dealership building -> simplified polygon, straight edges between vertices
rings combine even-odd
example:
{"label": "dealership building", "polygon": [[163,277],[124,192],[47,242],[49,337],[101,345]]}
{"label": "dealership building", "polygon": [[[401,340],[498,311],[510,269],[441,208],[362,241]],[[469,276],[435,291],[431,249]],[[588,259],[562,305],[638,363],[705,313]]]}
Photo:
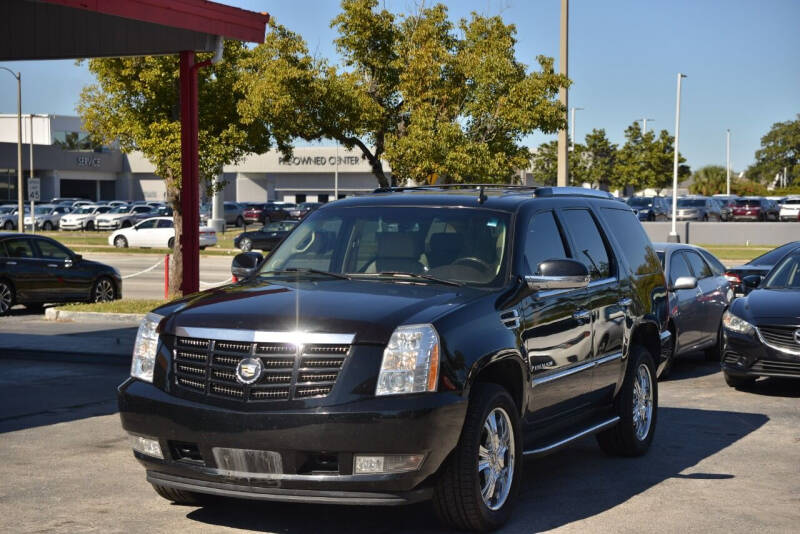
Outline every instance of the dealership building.
{"label": "dealership building", "polygon": [[[23,194],[27,198],[27,180],[30,170],[29,156],[32,124],[34,175],[41,180],[41,199],[46,200],[56,197],[79,197],[94,200],[164,200],[166,196],[165,182],[155,173],[155,167],[140,153],[125,154],[115,147],[91,148],[86,133],[81,130],[81,118],[74,116],[48,115],[23,115],[22,125],[24,185]],[[222,178],[226,184],[223,191],[224,200],[246,202],[277,200],[291,202],[318,201],[323,202],[372,191],[378,185],[369,165],[358,150],[348,151],[338,146],[317,146],[295,147],[292,159],[285,161],[277,151],[245,157],[237,164],[224,167]],[[17,115],[3,114],[0,118],[0,204],[17,201]],[[385,173],[391,174],[388,163],[384,162]],[[526,182],[530,182],[530,174],[525,174]]]}

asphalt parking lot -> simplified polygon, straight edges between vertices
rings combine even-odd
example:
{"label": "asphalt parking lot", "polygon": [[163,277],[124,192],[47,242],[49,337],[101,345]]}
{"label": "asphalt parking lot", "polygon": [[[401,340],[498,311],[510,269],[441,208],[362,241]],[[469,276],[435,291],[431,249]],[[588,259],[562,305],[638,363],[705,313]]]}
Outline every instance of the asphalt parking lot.
{"label": "asphalt parking lot", "polygon": [[[764,378],[751,391],[737,391],[726,387],[717,366],[698,359],[679,360],[670,380],[661,383],[658,427],[652,449],[645,457],[634,459],[607,458],[589,438],[552,456],[527,462],[525,480],[513,519],[502,532],[796,532],[800,513],[800,382]],[[0,353],[0,452],[3,463],[0,480],[0,532],[350,532],[442,532],[431,509],[426,503],[403,508],[377,508],[223,501],[218,506],[201,508],[176,506],[159,499],[144,480],[144,472],[134,459],[117,417],[114,387],[128,375],[128,360],[119,358],[98,363],[73,363],[7,351]]]}

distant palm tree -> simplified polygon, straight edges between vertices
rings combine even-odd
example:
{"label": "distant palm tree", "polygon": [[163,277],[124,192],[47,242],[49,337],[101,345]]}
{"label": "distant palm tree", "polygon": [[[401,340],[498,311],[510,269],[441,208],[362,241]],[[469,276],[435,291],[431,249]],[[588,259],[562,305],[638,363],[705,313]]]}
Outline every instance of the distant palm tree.
{"label": "distant palm tree", "polygon": [[724,193],[726,189],[726,168],[716,165],[710,165],[698,169],[693,175],[693,181],[689,188],[690,193],[709,196],[720,193]]}

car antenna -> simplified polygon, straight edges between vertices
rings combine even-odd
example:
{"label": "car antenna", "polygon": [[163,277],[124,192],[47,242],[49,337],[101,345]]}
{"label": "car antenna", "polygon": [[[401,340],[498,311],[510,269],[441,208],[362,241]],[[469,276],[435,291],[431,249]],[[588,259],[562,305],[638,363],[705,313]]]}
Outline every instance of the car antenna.
{"label": "car antenna", "polygon": [[477,189],[479,189],[479,193],[478,200],[479,204],[481,204],[486,201],[488,197],[486,196],[483,185],[482,185]]}

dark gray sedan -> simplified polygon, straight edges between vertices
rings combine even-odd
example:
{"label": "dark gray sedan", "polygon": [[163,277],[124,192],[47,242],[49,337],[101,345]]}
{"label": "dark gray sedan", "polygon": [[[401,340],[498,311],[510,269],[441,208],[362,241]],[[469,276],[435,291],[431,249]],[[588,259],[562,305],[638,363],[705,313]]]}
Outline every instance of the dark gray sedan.
{"label": "dark gray sedan", "polygon": [[695,246],[673,243],[653,243],[664,269],[669,288],[668,298],[670,315],[669,326],[673,342],[672,354],[661,367],[659,376],[666,376],[675,358],[684,354],[704,350],[707,360],[720,360],[721,318],[733,298],[733,292],[725,275],[725,266],[707,250]]}

